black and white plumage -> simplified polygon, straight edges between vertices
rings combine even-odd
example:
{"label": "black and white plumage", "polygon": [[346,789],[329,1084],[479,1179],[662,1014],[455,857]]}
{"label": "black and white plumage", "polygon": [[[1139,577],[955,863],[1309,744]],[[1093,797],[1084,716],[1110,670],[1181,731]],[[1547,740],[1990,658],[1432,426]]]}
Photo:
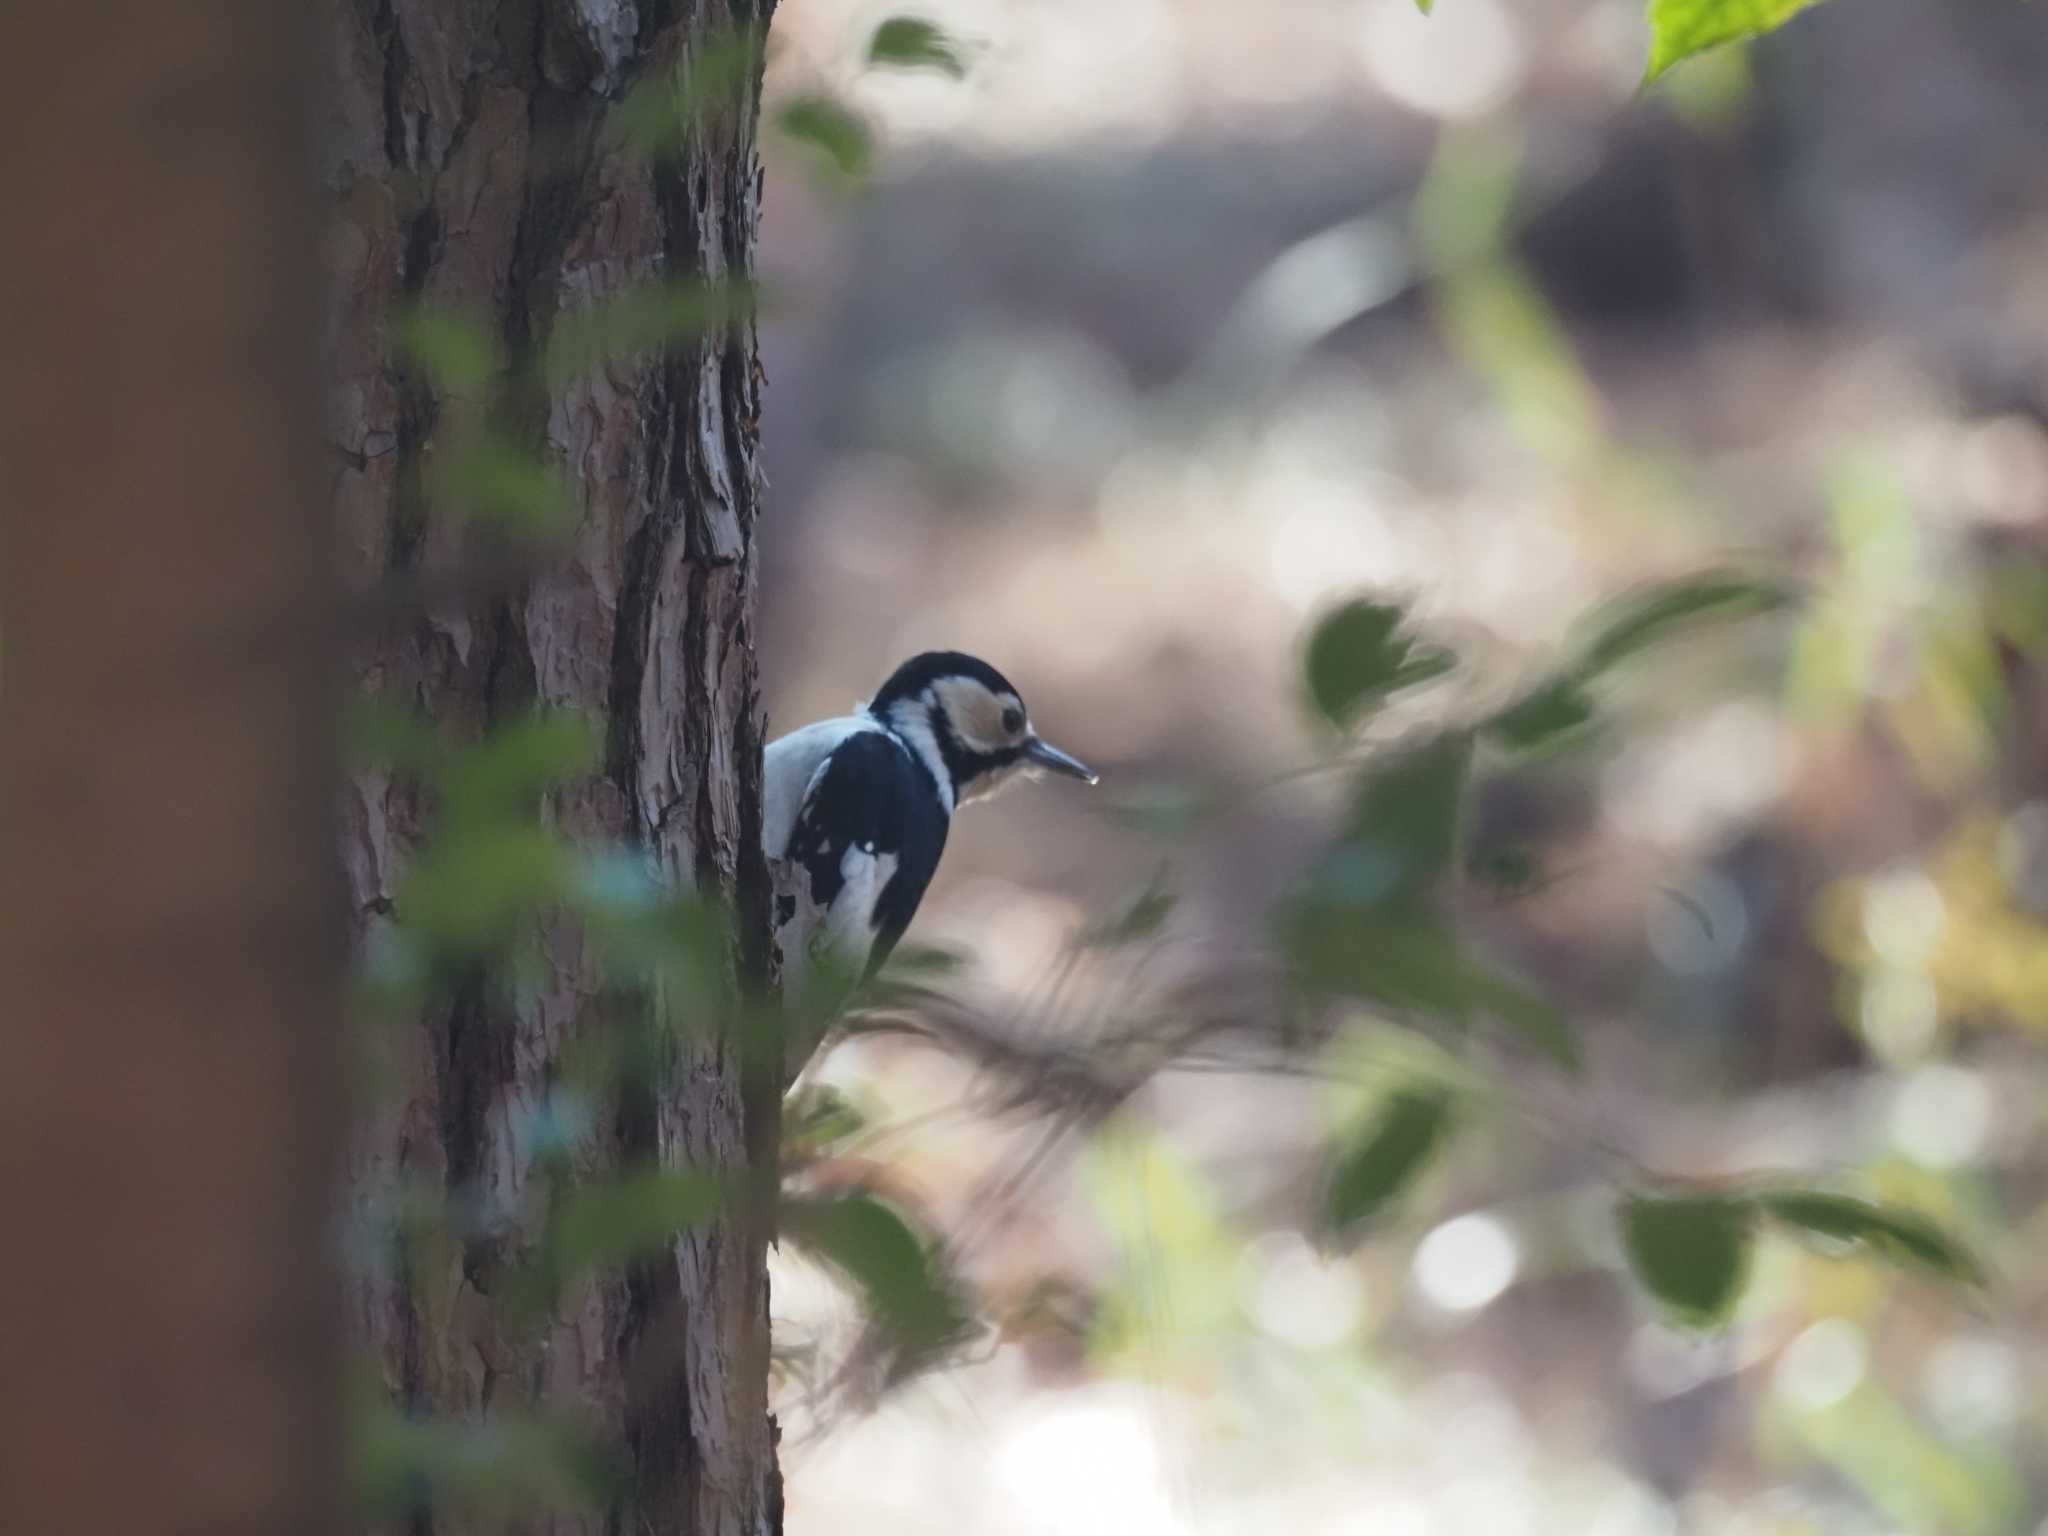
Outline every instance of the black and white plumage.
{"label": "black and white plumage", "polygon": [[868,704],[853,715],[808,725],[769,744],[765,753],[764,846],[777,882],[776,922],[786,970],[799,966],[821,940],[862,975],[878,969],[906,929],[937,868],[955,809],[1036,768],[1095,782],[1092,771],[1037,737],[1017,690],[992,666],[959,652],[928,652],[903,663]]}

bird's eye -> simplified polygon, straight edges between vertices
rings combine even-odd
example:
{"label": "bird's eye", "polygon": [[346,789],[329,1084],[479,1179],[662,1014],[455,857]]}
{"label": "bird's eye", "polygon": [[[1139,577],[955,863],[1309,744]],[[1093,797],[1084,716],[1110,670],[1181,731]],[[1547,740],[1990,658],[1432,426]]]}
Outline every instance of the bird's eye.
{"label": "bird's eye", "polygon": [[1007,734],[1014,735],[1022,730],[1025,720],[1024,712],[1020,707],[1013,705],[1005,709],[1001,718],[1002,727]]}

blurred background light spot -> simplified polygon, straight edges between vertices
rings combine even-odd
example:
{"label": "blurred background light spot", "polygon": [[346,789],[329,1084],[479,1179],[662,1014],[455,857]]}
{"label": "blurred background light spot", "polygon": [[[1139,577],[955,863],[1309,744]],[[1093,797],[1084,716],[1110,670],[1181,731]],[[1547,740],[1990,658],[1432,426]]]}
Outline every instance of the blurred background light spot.
{"label": "blurred background light spot", "polygon": [[1263,487],[1265,496],[1280,507],[1268,536],[1268,567],[1275,591],[1296,610],[1308,611],[1334,591],[1355,585],[1383,586],[1395,583],[1403,567],[1397,546],[1382,518],[1351,489],[1305,474],[1292,483]]}
{"label": "blurred background light spot", "polygon": [[1517,1473],[1479,1463],[1467,1470],[1465,1476],[1450,1483],[1443,1496],[1447,1529],[1458,1532],[1486,1532],[1490,1536],[1534,1536],[1537,1529],[1535,1502],[1528,1478]]}
{"label": "blurred background light spot", "polygon": [[[1638,92],[1649,45],[1649,28],[1641,6],[1606,3],[1587,6],[1561,41],[1563,58],[1585,78],[1599,83],[1612,100],[1626,100]],[[1698,62],[1711,64],[1711,56]]]}
{"label": "blurred background light spot", "polygon": [[1939,1020],[1939,996],[1932,982],[1920,971],[1883,967],[1864,978],[1859,1007],[1859,1027],[1866,1042],[1881,1059],[1889,1063],[1909,1062],[1925,1054],[1936,1038]]}
{"label": "blurred background light spot", "polygon": [[1631,837],[1670,848],[1710,840],[1725,828],[1755,816],[1779,796],[1785,785],[1788,753],[1783,725],[1758,701],[1729,701],[1706,712],[1695,722],[1654,737],[1642,737],[1624,749],[1603,774],[1602,798],[1604,814]]}
{"label": "blurred background light spot", "polygon": [[1945,916],[1945,905],[1938,887],[1922,870],[1909,869],[1890,872],[1870,881],[1864,889],[1863,924],[1867,941],[1880,957],[1895,966],[1907,968],[1923,965],[1939,940]]}
{"label": "blurred background light spot", "polygon": [[1975,1161],[1983,1153],[1989,1136],[1992,1104],[1989,1087],[1979,1073],[1949,1063],[1932,1063],[1916,1069],[1896,1089],[1890,1117],[1891,1138],[1900,1151],[1920,1164],[1937,1168],[1953,1168]]}
{"label": "blurred background light spot", "polygon": [[1864,1330],[1846,1318],[1831,1317],[1812,1324],[1793,1339],[1781,1353],[1773,1380],[1774,1388],[1794,1406],[1806,1412],[1821,1412],[1841,1402],[1864,1378],[1869,1360]]}
{"label": "blurred background light spot", "polygon": [[1710,870],[1701,870],[1681,889],[1659,891],[1648,900],[1644,915],[1646,943],[1659,963],[1674,974],[1687,976],[1708,975],[1729,967],[1740,954],[1749,928],[1743,896],[1730,880]]}
{"label": "blurred background light spot", "polygon": [[1072,487],[1098,485],[1130,440],[1132,411],[1129,382],[1113,354],[1070,328],[988,325],[932,354],[899,364],[892,387],[876,392],[871,402],[878,432],[955,468],[1009,476],[1026,485],[1051,480]]}
{"label": "blurred background light spot", "polygon": [[1925,1367],[1924,1388],[1931,1413],[1945,1431],[1960,1438],[2002,1433],[2016,1422],[2021,1406],[2022,1386],[2019,1362],[2012,1348],[1994,1339],[1966,1336],[1948,1339],[1934,1350]]}
{"label": "blurred background light spot", "polygon": [[1023,1528],[1066,1536],[1178,1536],[1185,1528],[1175,1514],[1165,1486],[1154,1413],[1142,1394],[1118,1387],[1063,1393],[1013,1430],[999,1452],[1000,1478],[1017,1505],[1035,1522]]}
{"label": "blurred background light spot", "polygon": [[1654,1402],[1680,1396],[1726,1373],[1733,1365],[1733,1349],[1728,1333],[1708,1334],[1680,1331],[1652,1323],[1638,1328],[1629,1343],[1625,1361],[1629,1377],[1643,1397]]}
{"label": "blurred background light spot", "polygon": [[1395,1495],[1383,1502],[1371,1504],[1373,1529],[1380,1536],[1434,1536],[1439,1527],[1428,1505],[1413,1496]]}
{"label": "blurred background light spot", "polygon": [[1600,1495],[1583,1525],[1578,1527],[1579,1536],[1676,1536],[1680,1526],[1675,1511],[1650,1491],[1632,1480],[1616,1479]]}
{"label": "blurred background light spot", "polygon": [[1468,1475],[1481,1466],[1496,1472],[1519,1474],[1529,1463],[1532,1453],[1531,1437],[1515,1404],[1497,1382],[1475,1371],[1459,1371],[1438,1378],[1414,1405],[1430,1428],[1425,1437],[1431,1456],[1452,1470]]}
{"label": "blurred background light spot", "polygon": [[1441,1224],[1426,1236],[1416,1250],[1413,1265],[1414,1283],[1427,1302],[1444,1311],[1458,1313],[1480,1309],[1499,1297],[1513,1281],[1520,1266],[1520,1246],[1513,1231],[1500,1218],[1484,1213],[1470,1213]]}
{"label": "blurred background light spot", "polygon": [[1401,293],[1412,277],[1406,242],[1398,231],[1382,219],[1367,216],[1345,221],[1301,239],[1274,258],[1249,286],[1218,327],[1207,364],[1217,372],[1229,374],[1248,365],[1270,367],[1295,361],[1301,353],[1332,331]]}
{"label": "blurred background light spot", "polygon": [[1581,575],[1577,554],[1571,541],[1533,512],[1523,516],[1521,508],[1504,508],[1500,516],[1470,519],[1460,528],[1453,559],[1463,575],[1455,599],[1473,617],[1521,644],[1535,644],[1554,628],[1559,612],[1584,596],[1576,589]]}
{"label": "blurred background light spot", "polygon": [[1120,145],[1143,144],[1168,132],[1186,109],[1188,90],[1184,58],[1166,0],[1039,0],[1030,6],[963,0],[942,7],[938,16],[949,32],[990,41],[971,55],[973,110],[960,125],[977,137],[1014,150],[1051,147],[1078,140],[1113,137]]}
{"label": "blurred background light spot", "polygon": [[1986,522],[2025,522],[2035,520],[2048,499],[2048,439],[2037,424],[2023,416],[2007,414],[1967,425],[1959,434],[1953,465],[1956,485],[1966,506]]}
{"label": "blurred background light spot", "polygon": [[1299,1233],[1277,1232],[1263,1235],[1247,1247],[1239,1268],[1245,1303],[1256,1325],[1271,1337],[1304,1348],[1320,1348],[1336,1344],[1356,1330],[1364,1312],[1363,1281],[1356,1267],[1345,1258],[1324,1259]]}
{"label": "blurred background light spot", "polygon": [[1387,94],[1402,105],[1433,116],[1459,118],[1481,115],[1502,104],[1519,83],[1525,68],[1525,53],[1517,25],[1503,7],[1491,0],[1442,6],[1426,17],[1411,0],[1369,0],[1363,11],[1360,42],[1370,76]]}

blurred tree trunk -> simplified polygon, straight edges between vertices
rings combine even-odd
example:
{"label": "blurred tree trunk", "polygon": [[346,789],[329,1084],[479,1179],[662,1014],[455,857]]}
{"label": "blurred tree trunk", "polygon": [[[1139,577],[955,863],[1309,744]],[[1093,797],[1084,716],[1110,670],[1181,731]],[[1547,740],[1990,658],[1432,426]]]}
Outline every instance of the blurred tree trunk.
{"label": "blurred tree trunk", "polygon": [[0,32],[0,160],[9,201],[0,275],[7,325],[0,375],[0,1165],[6,1258],[0,1264],[0,1531],[23,1532],[330,1532],[342,1511],[331,1209],[340,1155],[341,917],[333,859],[331,545],[314,475],[313,246],[305,102],[313,61],[300,9],[268,0],[113,0],[85,7],[12,7]]}
{"label": "blurred tree trunk", "polygon": [[[563,316],[646,285],[746,278],[758,215],[757,63],[735,103],[721,102],[658,156],[623,141],[617,108],[637,83],[683,77],[707,51],[768,24],[764,0],[328,0],[326,54],[338,64],[324,144],[331,218],[328,329],[332,487],[354,589],[422,596],[358,654],[363,689],[428,714],[460,736],[539,704],[602,722],[608,753],[595,782],[550,797],[549,815],[565,832],[649,850],[675,888],[712,891],[739,909],[743,932],[765,934],[765,876],[758,853],[760,729],[753,646],[758,376],[751,322],[717,326],[705,340],[606,361],[573,380],[522,384]],[[406,1411],[481,1425],[501,1415],[567,1413],[625,1449],[625,1480],[610,1509],[556,1520],[548,1529],[751,1536],[780,1529],[780,1496],[766,1396],[765,1231],[738,1212],[685,1238],[665,1260],[579,1285],[539,1338],[506,1336],[495,1294],[505,1247],[532,1234],[409,1235],[393,1263],[371,1265],[351,1281],[352,1333]],[[582,936],[564,921],[545,931],[543,979],[517,989],[465,986],[402,1032],[396,1061],[351,1149],[349,1196],[367,1232],[424,1188],[504,1212],[532,1212],[523,1129],[541,1118],[564,1046],[604,1024],[605,979]],[[574,1157],[586,1172],[633,1163],[739,1167],[775,1109],[751,1100],[732,1041],[697,1032],[662,1082],[581,1132]],[[525,575],[479,586],[476,544],[430,489],[456,438],[480,419],[560,471],[577,508],[566,551]],[[343,845],[359,940],[374,940],[426,829],[416,793],[382,772],[359,772],[346,799]],[[414,305],[463,317],[490,332],[503,352],[486,400],[448,398],[403,354],[394,320]]]}

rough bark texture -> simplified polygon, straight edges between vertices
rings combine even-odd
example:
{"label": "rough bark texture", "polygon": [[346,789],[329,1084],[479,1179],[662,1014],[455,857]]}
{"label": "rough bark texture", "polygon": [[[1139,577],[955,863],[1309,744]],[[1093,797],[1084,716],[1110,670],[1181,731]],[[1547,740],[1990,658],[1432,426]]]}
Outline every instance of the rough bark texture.
{"label": "rough bark texture", "polygon": [[[750,325],[662,354],[612,360],[555,389],[501,384],[486,401],[445,399],[399,352],[392,317],[415,303],[465,315],[500,338],[508,382],[532,362],[563,315],[647,284],[746,276],[758,210],[754,81],[737,109],[710,115],[676,153],[652,158],[613,133],[616,105],[637,81],[678,69],[734,30],[766,28],[765,0],[329,0],[328,55],[338,61],[323,170],[334,213],[330,251],[333,492],[355,587],[439,592],[425,611],[396,619],[359,656],[362,686],[465,733],[534,704],[564,707],[602,724],[608,752],[596,782],[553,798],[549,813],[568,832],[648,850],[675,887],[707,889],[738,905],[744,932],[765,933],[765,878],[758,853],[760,729],[753,651],[757,369]],[[415,1248],[358,1276],[351,1295],[354,1333],[408,1409],[482,1423],[499,1411],[571,1410],[627,1451],[629,1483],[608,1513],[556,1520],[548,1529],[754,1536],[781,1524],[766,1396],[764,1232],[739,1212],[685,1240],[668,1260],[581,1285],[540,1340],[507,1338],[492,1300],[495,1267],[531,1230]],[[545,982],[514,995],[479,983],[434,1006],[406,1036],[397,1070],[351,1150],[350,1197],[368,1232],[421,1183],[506,1212],[535,1213],[518,1127],[542,1109],[565,1044],[606,1024],[605,978],[580,934],[563,922],[544,934]],[[458,585],[477,553],[428,489],[436,454],[481,416],[560,467],[578,506],[569,550],[536,575],[486,593]],[[605,1116],[576,1151],[588,1171],[631,1163],[741,1167],[774,1106],[749,1107],[738,1051],[715,1031],[690,1031],[673,1075]],[[387,919],[408,857],[426,831],[417,797],[386,775],[361,773],[347,798],[343,848],[361,938]]]}
{"label": "rough bark texture", "polygon": [[263,0],[113,0],[85,7],[14,7],[0,33],[0,171],[10,206],[0,268],[8,337],[0,352],[0,624],[0,1171],[7,1257],[0,1264],[0,1530],[11,1532],[326,1532],[340,1525],[340,1446],[329,1211],[339,1160],[341,914],[332,860],[330,548],[315,478],[312,207],[304,105],[312,58],[300,9]]}

